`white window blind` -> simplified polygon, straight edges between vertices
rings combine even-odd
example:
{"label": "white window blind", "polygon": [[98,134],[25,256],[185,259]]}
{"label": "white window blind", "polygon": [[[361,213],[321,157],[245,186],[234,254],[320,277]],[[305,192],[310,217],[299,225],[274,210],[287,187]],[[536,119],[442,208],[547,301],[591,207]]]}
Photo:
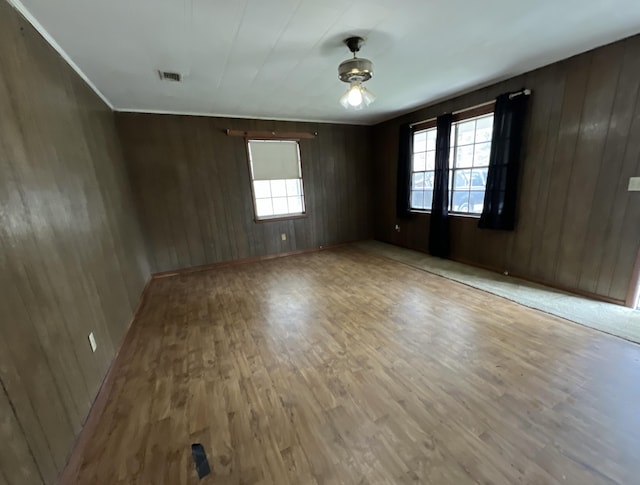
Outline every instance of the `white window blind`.
{"label": "white window blind", "polygon": [[301,177],[298,147],[297,141],[293,140],[249,140],[249,145],[250,157],[253,175],[253,180],[270,180],[297,179]]}

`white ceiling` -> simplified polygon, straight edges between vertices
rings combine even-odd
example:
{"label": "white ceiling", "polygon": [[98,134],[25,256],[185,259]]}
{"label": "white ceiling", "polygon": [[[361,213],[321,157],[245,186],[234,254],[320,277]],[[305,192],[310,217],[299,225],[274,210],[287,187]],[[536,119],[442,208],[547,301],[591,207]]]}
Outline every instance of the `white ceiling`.
{"label": "white ceiling", "polygon": [[[37,26],[115,110],[199,114],[262,118],[344,122],[371,124],[470,88],[515,75],[640,32],[640,1],[632,0],[386,0],[10,0]],[[353,33],[367,38],[360,55],[374,61],[374,78],[366,84],[379,99],[363,111],[347,112],[337,102],[348,86],[337,79],[337,65],[351,55],[340,41]],[[181,84],[159,81],[156,69],[182,72],[186,76]]]}

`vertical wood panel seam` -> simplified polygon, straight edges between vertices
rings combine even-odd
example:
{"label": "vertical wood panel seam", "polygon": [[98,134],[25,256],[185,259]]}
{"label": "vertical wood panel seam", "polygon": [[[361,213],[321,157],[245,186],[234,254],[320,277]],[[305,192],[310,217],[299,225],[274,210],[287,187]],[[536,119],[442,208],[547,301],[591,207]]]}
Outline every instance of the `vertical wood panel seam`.
{"label": "vertical wood panel seam", "polygon": [[[109,200],[102,187],[99,181],[100,177],[97,170],[95,157],[91,156],[93,151],[88,141],[90,135],[88,132],[83,139],[81,145],[84,153],[90,161],[88,165],[88,173],[98,188],[96,192],[97,203],[103,211],[106,220],[110,221],[113,217],[108,207]],[[104,234],[108,237],[111,246],[104,248],[109,252],[113,250],[113,256],[117,269],[118,277],[122,280],[125,297],[129,303],[129,308],[132,309],[132,306],[127,289],[127,285],[123,269],[117,251],[117,247],[116,240],[112,231],[113,224],[105,224]],[[105,318],[104,322],[106,334],[109,334],[109,325]],[[83,132],[87,127],[87,123],[83,123]],[[115,130],[115,126],[112,128]]]}
{"label": "vertical wood panel seam", "polygon": [[[191,242],[192,238],[190,233],[196,226],[201,239],[202,232],[197,217],[194,225],[193,217],[190,213],[190,209],[189,205],[195,206],[193,198],[195,195],[192,190],[185,194],[185,188],[182,184],[183,180],[180,173],[180,166],[178,166],[178,171],[176,175],[176,181],[178,182],[179,194],[181,227],[183,234],[190,265],[194,265],[194,261],[197,257],[197,254],[194,255],[193,245]],[[184,169],[184,182],[188,181],[189,187],[191,184],[191,160],[187,159],[181,164]],[[179,136],[175,143],[180,147],[180,153],[185,153],[188,144],[184,140],[183,136]]]}
{"label": "vertical wood panel seam", "polygon": [[[589,53],[589,59],[588,76],[586,81],[584,90],[585,94],[582,101],[580,115],[578,121],[578,129],[576,135],[572,152],[571,167],[569,174],[569,184],[571,180],[574,169],[576,156],[576,149],[580,136],[581,129],[585,106],[587,99],[588,86],[591,79],[593,60],[593,53]],[[569,194],[569,190],[565,190],[564,197],[563,209],[561,218],[560,231],[556,246],[556,250],[554,251],[555,257],[553,275],[551,279],[553,281],[557,281],[558,268],[559,262],[559,249],[562,245],[563,231],[565,222],[566,212],[566,207]],[[567,87],[565,83],[565,91]]]}
{"label": "vertical wood panel seam", "polygon": [[[52,291],[52,297],[56,304],[56,312],[62,321],[62,325],[60,325],[69,338],[68,341],[73,343],[73,339],[70,336],[69,330],[67,326],[68,320],[66,313],[61,307],[55,291]],[[27,279],[32,294],[36,294],[34,290],[34,283],[29,272],[24,268],[22,268]],[[51,280],[49,273],[43,270],[42,275],[46,282],[51,288],[55,287]],[[86,394],[90,399],[89,387],[87,381],[87,377],[84,372],[80,372],[86,390]],[[27,208],[28,205],[24,198],[23,191],[20,190],[22,204]],[[79,367],[79,361],[75,347],[72,344],[73,350],[73,354]],[[54,171],[50,171],[51,175],[58,185],[57,180],[59,180]],[[78,415],[81,419],[83,413],[77,408]],[[74,395],[69,388],[70,394],[75,404]],[[67,416],[73,431],[74,428],[69,416]],[[27,139],[27,134],[22,132],[23,139]],[[54,381],[58,382],[52,370],[51,374],[54,376]],[[46,359],[51,370],[51,365],[48,358]],[[38,241],[34,241],[35,246],[39,246]],[[23,298],[23,304],[26,308],[26,303]],[[68,387],[70,387],[68,382],[64,379]],[[57,388],[59,395],[61,391]],[[16,105],[15,109],[19,109]],[[45,356],[44,349],[42,349]],[[64,403],[65,400],[60,401]],[[35,328],[33,321],[32,324]]]}
{"label": "vertical wood panel seam", "polygon": [[[556,141],[552,146],[553,153],[548,154],[551,158],[550,167],[550,172],[554,172],[558,162],[557,158],[558,154],[558,140],[560,139],[559,132],[562,126],[563,116],[564,109],[562,107],[567,96],[568,85],[567,80],[569,73],[570,65],[566,60],[565,63],[566,69],[563,71],[564,75],[562,90],[562,95],[559,101],[562,103],[561,107],[558,113],[558,126],[557,128],[558,132]],[[548,194],[545,198],[545,210],[543,215],[546,219],[550,203],[550,198]],[[553,275],[549,275],[549,280],[554,281]],[[548,186],[549,190],[552,186],[551,181]],[[542,236],[544,239],[544,228]],[[557,250],[553,253],[557,255]],[[554,274],[555,272],[555,263],[554,265]]]}
{"label": "vertical wood panel seam", "polygon": [[[137,226],[137,232],[139,239],[138,243],[142,242],[142,247],[146,249],[146,242],[145,235],[142,230],[142,222],[138,208],[138,204],[135,203],[135,196],[128,163],[124,153],[124,147],[118,130],[116,124],[115,112],[110,111],[110,124],[113,130],[116,143],[116,149],[121,161],[122,171],[121,175],[126,183],[126,193],[127,199],[132,207],[133,212],[132,217],[134,222]],[[132,311],[136,308],[137,302],[131,300],[131,296],[127,290],[127,297]],[[147,270],[149,270],[150,263],[149,258],[149,252],[145,250],[144,255]],[[126,256],[127,250],[123,246],[122,251]],[[145,278],[147,275],[143,275]]]}
{"label": "vertical wood panel seam", "polygon": [[[63,408],[67,415],[67,419],[73,433],[74,428],[60,392],[57,379],[52,370],[51,362],[42,346],[39,333],[33,320],[31,314],[27,311],[29,321],[38,340],[38,344],[42,353],[46,360],[48,368],[50,371]],[[21,268],[28,285],[30,292],[35,296],[36,294],[30,272],[21,264]],[[63,329],[68,335],[68,330],[66,327],[66,319],[64,315],[60,310],[55,293],[52,293],[53,298],[56,303],[57,311],[55,311],[63,321]],[[77,408],[76,397],[70,388],[68,381],[63,377],[69,391],[69,395],[76,410],[79,416],[82,414]],[[24,191],[22,187],[18,187],[18,192],[22,206],[26,208],[28,204],[25,199]],[[49,286],[53,288],[54,286],[50,280],[49,275],[45,270],[41,273]],[[16,172],[16,168],[10,165],[9,169],[16,181],[20,180],[20,176]],[[29,308],[21,292],[18,292],[23,306],[25,309]],[[85,385],[87,392],[89,396],[88,386],[86,380],[86,376],[81,372],[82,379]],[[17,127],[24,139],[25,135],[22,130],[22,123],[18,123]],[[48,446],[51,457],[54,457],[50,446]],[[74,356],[79,363],[77,356],[74,348]],[[38,244],[34,239],[33,243],[37,248]],[[32,212],[27,209],[30,217]],[[41,426],[44,436],[44,428]],[[41,314],[40,309],[37,313]],[[13,109],[17,109],[16,105]]]}
{"label": "vertical wood panel seam", "polygon": [[[42,344],[41,340],[31,315],[29,313],[28,320],[30,322],[34,332],[37,337],[37,343],[44,360],[46,362],[48,370],[52,377],[53,385],[58,395],[58,398],[60,405],[64,412],[71,435],[74,435],[74,428],[64,402],[61,394],[58,380],[52,368],[50,359]],[[42,429],[49,452],[56,466],[57,464],[49,438],[45,432],[45,428],[43,427],[38,414],[34,412]],[[28,308],[23,296],[20,292],[18,293],[24,307]],[[31,400],[31,394],[27,392],[30,402]],[[31,283],[28,284],[31,288]],[[26,278],[30,281],[29,277]]]}
{"label": "vertical wood panel seam", "polygon": [[[3,380],[0,374],[0,385],[2,388],[3,392],[10,407],[15,420],[19,427],[30,455],[32,459],[39,476],[42,483],[45,484],[45,481],[42,472],[38,463],[34,455],[32,448],[22,424],[17,414],[16,409]],[[4,480],[9,483],[8,479]],[[3,472],[3,476],[5,476]]]}
{"label": "vertical wood panel seam", "polygon": [[[59,386],[58,380],[53,372],[51,362],[42,344],[40,336],[31,314],[27,312],[29,321],[38,340],[38,345],[47,364],[47,368],[51,374],[53,382],[61,404],[66,416],[72,435],[74,428],[64,402]],[[18,122],[17,127],[23,140],[27,139],[27,135],[23,128],[25,121],[18,106],[14,104],[12,104]],[[33,284],[29,271],[22,265],[21,266],[31,292],[35,296]],[[22,187],[19,187],[18,192],[23,207],[28,207]],[[49,441],[47,438],[47,446],[51,457],[55,464],[55,457]],[[29,307],[20,291],[19,293],[22,305],[26,310]],[[16,173],[15,167],[9,167],[16,180],[20,180],[20,175]],[[49,279],[48,273],[44,272],[44,277],[50,286],[53,287]],[[69,394],[75,407],[75,401],[73,393],[70,390]],[[38,423],[39,421],[44,437],[46,434],[38,416]],[[65,322],[66,318],[58,311],[56,311]],[[33,240],[33,244],[37,247],[39,246],[37,240]],[[68,388],[68,383],[64,377],[63,378]],[[32,211],[28,210],[30,217]],[[28,155],[25,150],[25,157]],[[31,400],[31,395],[27,394]]]}
{"label": "vertical wood panel seam", "polygon": [[[96,196],[98,206],[107,221],[109,220],[108,211],[100,187],[97,175],[95,172],[95,165],[87,139],[88,135],[84,130],[85,121],[84,117],[80,117],[83,127],[82,131],[85,135],[79,139],[79,151],[81,152],[82,156],[87,158],[89,162],[86,166],[88,175],[98,188]],[[57,312],[62,322],[60,326],[64,328],[69,337],[68,341],[72,343],[74,342],[67,327],[69,319],[66,311],[59,305],[57,300],[54,295],[57,305]],[[101,293],[97,289],[97,285],[94,277],[90,274],[89,278],[89,282],[93,287],[97,295],[99,295],[97,299],[97,304],[103,309],[102,314],[106,315],[105,303],[101,297]],[[94,323],[100,326],[100,331],[110,338],[109,327],[105,318],[100,319],[96,319]],[[55,182],[57,186],[61,185],[59,181],[61,177],[55,170],[50,170],[49,173],[51,177]],[[87,390],[87,398],[91,399],[90,387],[87,381],[87,377],[84,372],[80,372],[85,383]],[[103,240],[96,244],[100,251],[109,251],[109,247],[105,247]],[[82,267],[82,259],[75,256],[73,263],[78,267]],[[47,271],[44,276],[49,286],[54,287]],[[67,416],[71,426],[72,434],[75,434],[73,424],[69,416]],[[75,350],[75,346],[72,345],[77,362],[79,362],[77,354]],[[112,237],[109,230],[105,228],[105,234],[109,233],[109,237]],[[79,412],[80,420],[82,420],[82,416],[85,412]],[[75,245],[71,250],[75,253],[77,248]],[[120,267],[118,273],[122,273]],[[55,231],[52,231],[54,236],[55,238]],[[83,296],[87,296],[85,291]],[[28,137],[24,134],[25,139]],[[91,310],[91,305],[88,306]],[[60,393],[59,388],[57,393]],[[57,382],[57,379],[53,379]],[[56,375],[52,372],[54,376]]]}
{"label": "vertical wood panel seam", "polygon": [[[199,210],[195,215],[195,223],[198,228],[201,248],[199,252],[202,258],[208,259],[210,240],[210,225],[208,217],[201,217]],[[189,185],[196,188],[192,192],[192,200],[195,207],[199,207],[202,202],[206,197],[205,193],[206,189],[198,186],[198,184],[194,182],[194,176],[197,183],[198,175],[198,167],[193,167],[191,163],[188,164],[189,174]],[[193,144],[189,144],[190,153],[192,153],[193,148]]]}
{"label": "vertical wood panel seam", "polygon": [[[596,178],[596,188],[605,164],[604,161],[606,156],[609,136],[611,129],[611,123],[616,105],[616,94],[618,91],[620,84],[621,75],[623,70],[623,65],[618,70],[616,80],[615,89],[612,98],[611,106],[608,119],[607,128],[602,149],[599,166]],[[586,237],[589,233],[589,228],[594,206],[596,201],[595,193],[591,198],[589,206],[589,214],[587,220],[587,231],[585,235],[582,239],[582,248],[580,258],[580,266],[577,277],[576,287],[580,287],[581,282],[584,269],[587,262],[584,260],[588,242]],[[596,292],[597,290],[597,283],[599,276],[600,268],[598,268],[598,278],[596,278]]]}
{"label": "vertical wood panel seam", "polygon": [[[67,326],[67,319],[60,308],[59,302],[54,293],[54,299],[58,308],[57,314],[58,313],[63,321],[61,327],[66,334],[69,342],[73,342]],[[57,383],[58,381],[51,367],[51,363],[44,349],[40,346],[42,352],[47,362],[49,368],[53,377],[53,380],[56,384],[56,389],[59,395],[61,394]],[[75,408],[76,404],[73,393],[67,380],[62,377],[68,389],[70,397]],[[33,288],[33,283],[29,273],[25,271],[25,275],[32,293],[35,295]],[[90,396],[90,394],[85,374],[81,371],[82,380],[85,386],[87,396]],[[75,346],[72,345],[73,351],[73,355],[78,366],[80,365]],[[67,415],[67,420],[68,420],[72,430],[74,429],[71,419],[65,406],[63,406]],[[47,274],[45,274],[44,277],[50,286],[54,287]],[[20,298],[22,301],[24,307],[27,308],[26,303],[20,293]],[[35,331],[35,325],[29,315],[31,323]],[[76,408],[79,417],[83,413]],[[64,401],[61,397],[61,402],[64,403]]]}
{"label": "vertical wood panel seam", "polygon": [[[535,243],[535,213],[532,221],[530,221],[531,229],[529,239],[530,244],[526,256],[526,264],[521,265],[524,268],[529,269],[531,265],[531,257]],[[546,118],[546,126],[541,127],[541,133],[548,134],[551,122],[552,103],[555,92],[551,94],[551,98]],[[538,185],[532,193],[537,195],[532,203],[536,206],[540,197],[540,192],[543,185],[543,174],[538,175]],[[534,113],[531,109],[530,125],[527,129],[528,138],[526,147],[522,147],[523,151],[528,149],[531,145],[532,137],[530,132],[534,125]],[[548,136],[544,136],[544,146],[540,153],[540,159],[536,162],[541,164],[538,170],[543,170],[542,161],[544,160],[548,145]],[[512,244],[509,260],[509,265],[512,266],[514,261],[519,257],[513,254],[516,244]],[[523,161],[530,163],[535,163],[536,161],[526,156]],[[518,200],[519,211],[522,211],[522,204]],[[541,109],[541,115],[546,114]],[[521,179],[521,185],[525,182]],[[524,175],[524,169],[521,174]]]}
{"label": "vertical wood panel seam", "polygon": [[[620,250],[621,242],[622,241],[618,240],[618,244],[616,250],[616,256],[614,260],[614,267],[617,266],[617,263],[620,257]],[[630,205],[631,197],[628,197],[625,206],[623,213],[626,216],[628,210]],[[625,293],[625,297],[628,292],[629,285],[636,283],[631,280],[627,282],[627,290]],[[609,285],[609,289],[608,294],[612,293],[611,292],[611,287],[613,284],[613,272],[611,281]],[[637,167],[640,167],[640,158],[637,164]],[[624,221],[624,216],[623,219]],[[637,248],[636,251],[637,253]]]}
{"label": "vertical wood panel seam", "polygon": [[[631,141],[629,136],[632,132],[635,122],[638,117],[638,113],[640,110],[640,85],[636,89],[634,105],[634,109],[629,127],[625,145],[622,155],[622,168],[624,167],[624,162],[627,157],[627,151]],[[620,241],[618,237],[615,253],[616,252],[615,258],[613,259],[614,263],[614,268],[619,256],[620,246]],[[607,294],[611,294],[611,288],[613,284],[613,280],[616,275],[612,271],[610,280],[607,286]],[[623,179],[624,173],[622,169],[619,174],[617,187],[623,186]],[[601,258],[598,271],[599,276],[602,269],[602,264],[603,258]],[[615,212],[616,208],[615,204],[612,204],[611,212]],[[625,204],[625,208],[622,214],[626,215],[628,204]],[[624,226],[620,226],[622,231]],[[625,220],[623,215],[623,220]]]}

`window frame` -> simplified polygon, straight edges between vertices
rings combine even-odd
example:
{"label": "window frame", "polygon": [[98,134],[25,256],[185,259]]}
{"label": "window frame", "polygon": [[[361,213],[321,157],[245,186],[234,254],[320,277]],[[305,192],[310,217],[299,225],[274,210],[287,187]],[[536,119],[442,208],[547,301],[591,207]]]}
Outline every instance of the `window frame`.
{"label": "window frame", "polygon": [[[304,174],[303,169],[301,139],[292,137],[276,137],[244,136],[247,167],[249,174],[249,184],[251,189],[251,193],[254,216],[253,221],[258,224],[265,223],[299,219],[306,218],[308,214],[307,207],[306,194],[304,184]],[[303,211],[299,213],[281,214],[270,216],[258,216],[256,195],[255,194],[253,169],[249,144],[252,141],[285,141],[296,142],[298,153],[298,162],[300,174],[300,183]]]}
{"label": "window frame", "polygon": [[[413,180],[413,158],[414,154],[413,149],[413,138],[416,132],[428,130],[436,128],[437,124],[436,118],[427,120],[411,125],[411,141],[412,145],[411,152],[411,170],[409,180],[409,213],[430,214],[432,210],[430,209],[413,208],[411,205],[411,196]],[[452,129],[454,123],[459,123],[486,116],[495,112],[495,101],[457,112],[453,114],[452,123]],[[453,166],[448,166],[450,181],[448,207],[452,206],[454,175],[456,170],[473,170],[475,167],[459,169],[455,168],[455,150],[457,145],[457,141],[450,148],[450,165],[453,160]],[[462,217],[476,219],[480,218],[481,214],[466,212],[459,212],[449,209],[449,215],[457,217]],[[452,137],[456,135],[456,130],[452,130]],[[490,143],[494,143],[492,138]]]}
{"label": "window frame", "polygon": [[413,167],[413,158],[415,153],[413,150],[413,140],[416,132],[425,131],[435,129],[437,124],[435,119],[417,124],[412,127],[411,140],[411,170],[409,180],[409,211],[419,213],[430,213],[432,209],[417,208],[413,208],[411,203],[412,197],[413,177],[414,173],[429,173],[433,172],[435,175],[435,165],[433,170],[425,170],[421,172],[414,172]]}

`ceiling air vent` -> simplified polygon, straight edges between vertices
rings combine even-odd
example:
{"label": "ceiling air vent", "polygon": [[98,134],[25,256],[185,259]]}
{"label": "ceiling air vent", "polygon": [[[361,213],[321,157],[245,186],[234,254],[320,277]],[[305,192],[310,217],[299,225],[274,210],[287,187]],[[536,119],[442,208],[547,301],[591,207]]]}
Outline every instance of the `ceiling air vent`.
{"label": "ceiling air vent", "polygon": [[180,73],[167,71],[163,71],[159,70],[158,73],[161,80],[166,81],[181,82],[182,77]]}

